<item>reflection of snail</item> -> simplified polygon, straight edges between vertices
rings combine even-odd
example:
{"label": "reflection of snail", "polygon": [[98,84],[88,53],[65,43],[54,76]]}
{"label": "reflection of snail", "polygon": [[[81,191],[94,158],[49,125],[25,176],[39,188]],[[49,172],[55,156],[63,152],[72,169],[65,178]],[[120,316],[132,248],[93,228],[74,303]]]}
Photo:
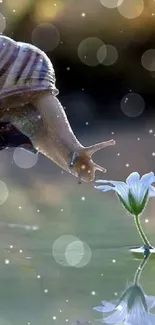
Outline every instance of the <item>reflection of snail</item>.
{"label": "reflection of snail", "polygon": [[55,85],[55,73],[51,62],[44,52],[32,45],[15,41],[5,36],[0,36],[0,105],[1,119],[10,121],[15,126],[24,134],[29,137],[32,142],[34,147],[40,152],[52,160],[61,167],[74,175],[79,177],[79,179],[88,182],[94,180],[95,170],[99,170],[105,172],[104,168],[94,163],[91,158],[92,154],[101,149],[107,146],[115,144],[114,140],[100,143],[87,147],[82,146],[75,136],[70,126],[63,108],[56,96],[58,92]]}

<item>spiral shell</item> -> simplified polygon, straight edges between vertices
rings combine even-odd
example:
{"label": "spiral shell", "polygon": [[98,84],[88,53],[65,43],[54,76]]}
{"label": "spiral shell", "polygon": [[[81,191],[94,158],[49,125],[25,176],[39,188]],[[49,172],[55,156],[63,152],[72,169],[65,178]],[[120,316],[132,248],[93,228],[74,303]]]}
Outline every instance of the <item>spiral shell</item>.
{"label": "spiral shell", "polygon": [[41,92],[50,91],[55,97],[58,93],[58,90],[55,85],[56,80],[55,78],[55,74],[52,63],[45,53],[36,47],[30,44],[21,42],[17,42],[8,37],[0,35],[0,100],[3,105],[3,99],[5,104],[7,104],[6,98],[9,98],[9,103],[12,98],[20,99],[22,95],[22,104],[29,102],[33,95]]}

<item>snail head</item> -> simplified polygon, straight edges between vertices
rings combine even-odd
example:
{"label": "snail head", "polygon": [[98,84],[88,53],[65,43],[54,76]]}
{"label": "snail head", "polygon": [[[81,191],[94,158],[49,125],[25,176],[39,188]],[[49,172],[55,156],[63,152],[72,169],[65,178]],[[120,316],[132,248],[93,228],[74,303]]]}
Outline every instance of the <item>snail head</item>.
{"label": "snail head", "polygon": [[106,169],[95,163],[91,158],[94,153],[108,146],[114,145],[116,141],[112,140],[109,140],[109,141],[98,143],[91,146],[82,148],[78,153],[74,152],[71,156],[70,164],[69,166],[72,174],[78,175],[79,180],[79,184],[81,181],[90,182],[94,180],[95,176],[95,171],[98,170],[104,173],[106,172]]}

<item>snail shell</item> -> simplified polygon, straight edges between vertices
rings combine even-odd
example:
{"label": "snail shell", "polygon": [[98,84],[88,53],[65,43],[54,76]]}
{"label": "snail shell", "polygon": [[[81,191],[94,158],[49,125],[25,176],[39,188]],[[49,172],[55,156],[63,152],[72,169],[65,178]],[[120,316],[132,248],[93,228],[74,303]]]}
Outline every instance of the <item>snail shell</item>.
{"label": "snail shell", "polygon": [[36,47],[27,43],[17,42],[6,36],[0,36],[0,116],[1,120],[8,120],[24,134],[29,137],[34,147],[43,154],[53,161],[62,168],[66,170],[79,178],[79,181],[83,180],[89,182],[93,180],[95,175],[95,171],[98,170],[105,172],[104,168],[94,163],[91,158],[92,154],[101,149],[107,146],[116,144],[114,140],[99,143],[86,148],[78,141],[71,128],[64,110],[60,102],[56,97],[59,92],[55,84],[56,80],[53,66],[50,60],[45,53]]}
{"label": "snail shell", "polygon": [[22,96],[22,104],[28,103],[37,96],[43,92],[50,91],[52,95],[57,95],[59,93],[55,85],[55,74],[52,63],[43,51],[34,46],[30,44],[15,41],[8,37],[4,36],[0,36],[0,94],[1,106],[5,106],[8,105],[9,107],[14,106],[19,103],[19,98],[20,100]]}

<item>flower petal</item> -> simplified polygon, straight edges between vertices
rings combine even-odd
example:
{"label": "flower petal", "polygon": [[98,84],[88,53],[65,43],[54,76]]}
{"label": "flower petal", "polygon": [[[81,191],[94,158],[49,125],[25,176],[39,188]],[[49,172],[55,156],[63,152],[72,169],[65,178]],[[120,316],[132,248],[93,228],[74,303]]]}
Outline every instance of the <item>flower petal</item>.
{"label": "flower petal", "polygon": [[114,189],[121,197],[125,202],[128,206],[129,205],[129,201],[128,197],[129,191],[128,186],[123,182],[118,182],[118,183],[115,187]]}
{"label": "flower petal", "polygon": [[93,311],[94,309],[95,311],[104,313],[104,306],[100,305],[100,306],[93,307]]}
{"label": "flower petal", "polygon": [[149,172],[151,173],[144,174],[141,178],[140,182],[144,184],[146,187],[147,189],[154,181],[155,183],[155,177],[153,172]]}
{"label": "flower petal", "polygon": [[155,296],[147,296],[145,295],[146,302],[147,304],[148,310],[152,309],[155,305]]}
{"label": "flower petal", "polygon": [[[147,190],[149,189],[149,196],[152,197],[150,196],[155,196],[155,193],[154,195],[153,190],[151,184],[155,181],[155,177],[153,172],[149,172],[151,173],[148,173],[142,176],[139,182],[137,194],[137,199],[139,203],[141,203],[145,195]],[[150,188],[151,186],[151,190]]]}
{"label": "flower petal", "polygon": [[154,197],[155,195],[155,187],[154,186],[150,186],[149,189],[149,197]]}
{"label": "flower petal", "polygon": [[[113,190],[119,194],[126,203],[127,204],[129,203],[128,198],[128,187],[126,183],[121,181],[115,181],[109,180],[111,181],[103,180],[98,180],[94,183],[106,184],[104,185],[95,186],[95,188],[100,190],[102,191],[106,191]],[[111,185],[108,185],[109,184]]]}
{"label": "flower petal", "polygon": [[104,312],[110,312],[114,310],[115,309],[115,305],[112,303],[104,301],[100,302],[102,303],[102,307],[104,308]]}
{"label": "flower petal", "polygon": [[93,306],[93,310],[104,313],[114,311],[115,309],[115,305],[112,303],[106,301],[102,301],[101,304],[101,305],[94,307]]}
{"label": "flower petal", "polygon": [[118,305],[114,313],[104,318],[105,323],[110,324],[115,324],[120,323],[124,321],[125,321],[127,310],[127,306],[125,302],[123,302],[119,305]]}
{"label": "flower petal", "polygon": [[129,187],[131,193],[136,202],[136,204],[140,204],[142,201],[145,195],[148,188],[144,182],[142,181],[140,181],[140,177],[139,173],[135,172],[134,172],[130,174],[126,180],[126,182]]}
{"label": "flower petal", "polygon": [[140,178],[140,177],[139,173],[135,172],[134,172],[130,174],[126,180],[127,185],[130,187],[132,187],[132,184],[136,182],[137,184],[139,182]]}
{"label": "flower petal", "polygon": [[98,185],[100,186],[96,186],[94,187],[98,190],[100,190],[104,192],[112,190],[114,190],[114,187],[107,185]]}
{"label": "flower petal", "polygon": [[151,325],[149,319],[149,314],[145,309],[142,303],[143,302],[137,301],[138,302],[134,304],[134,306],[126,316],[126,320],[127,322],[132,324],[133,325]]}
{"label": "flower petal", "polygon": [[124,313],[121,312],[117,310],[116,312],[111,315],[108,316],[104,318],[104,322],[108,324],[116,324],[121,323],[125,320],[125,316]]}
{"label": "flower petal", "polygon": [[150,325],[154,325],[155,323],[155,314],[149,313],[149,315]]}

